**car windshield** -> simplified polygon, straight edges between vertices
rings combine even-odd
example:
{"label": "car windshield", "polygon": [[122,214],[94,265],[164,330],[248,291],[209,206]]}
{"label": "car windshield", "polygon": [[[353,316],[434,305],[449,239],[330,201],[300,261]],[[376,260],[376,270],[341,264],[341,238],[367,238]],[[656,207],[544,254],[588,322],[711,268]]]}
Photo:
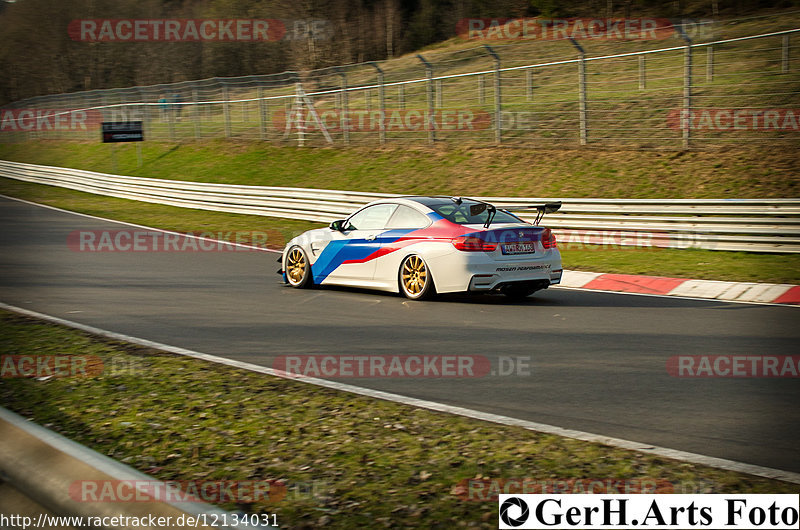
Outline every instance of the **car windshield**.
{"label": "car windshield", "polygon": [[[446,219],[452,222],[460,224],[485,224],[489,215],[489,209],[487,208],[473,215],[471,211],[472,206],[484,205],[482,202],[464,200],[460,205],[452,201],[444,201],[440,203],[428,204],[426,205]],[[492,220],[492,224],[503,223],[516,223],[525,222],[512,214],[498,209],[495,216]]]}

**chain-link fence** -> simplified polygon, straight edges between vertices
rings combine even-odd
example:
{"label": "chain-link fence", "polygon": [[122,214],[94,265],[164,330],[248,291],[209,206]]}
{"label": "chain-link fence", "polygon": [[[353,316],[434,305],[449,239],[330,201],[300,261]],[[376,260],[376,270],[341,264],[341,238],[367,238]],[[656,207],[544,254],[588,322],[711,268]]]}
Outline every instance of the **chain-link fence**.
{"label": "chain-link fence", "polygon": [[[6,107],[0,119],[0,142],[40,139],[100,139],[99,124],[103,121],[143,120],[147,140],[179,141],[214,138],[238,138],[296,145],[365,145],[449,142],[484,145],[514,145],[530,147],[628,147],[642,149],[710,148],[733,144],[800,145],[800,75],[791,58],[791,42],[800,28],[764,34],[703,42],[684,32],[667,42],[639,43],[639,51],[608,53],[610,45],[564,40],[536,48],[521,43],[473,45],[443,54],[432,52],[376,63],[367,63],[308,72],[212,79],[171,84],[93,91],[31,98]],[[536,49],[536,61],[531,61],[531,51]]]}

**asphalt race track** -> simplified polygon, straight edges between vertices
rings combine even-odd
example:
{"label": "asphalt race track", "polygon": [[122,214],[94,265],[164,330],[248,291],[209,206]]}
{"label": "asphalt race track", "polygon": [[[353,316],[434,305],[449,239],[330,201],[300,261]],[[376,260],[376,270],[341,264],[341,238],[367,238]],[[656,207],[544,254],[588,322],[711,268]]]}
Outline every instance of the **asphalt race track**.
{"label": "asphalt race track", "polygon": [[531,356],[531,375],[451,379],[342,379],[348,383],[502,415],[796,472],[800,471],[800,385],[797,379],[686,379],[669,376],[665,367],[668,357],[681,354],[796,355],[800,329],[797,308],[552,289],[536,294],[520,304],[498,297],[448,296],[432,302],[411,302],[395,295],[332,289],[298,291],[284,286],[277,274],[276,254],[261,252],[98,252],[77,252],[67,247],[67,235],[74,230],[122,229],[127,227],[0,198],[0,301],[100,328],[269,367],[275,356],[305,354],[477,354],[496,361],[499,356]]}

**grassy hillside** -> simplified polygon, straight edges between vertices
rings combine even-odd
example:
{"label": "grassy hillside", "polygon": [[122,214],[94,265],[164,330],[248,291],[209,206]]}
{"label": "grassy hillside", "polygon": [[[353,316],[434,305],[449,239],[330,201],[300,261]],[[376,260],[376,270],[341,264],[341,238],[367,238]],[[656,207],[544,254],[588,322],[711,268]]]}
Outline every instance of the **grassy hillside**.
{"label": "grassy hillside", "polygon": [[[731,198],[792,197],[800,194],[800,161],[795,152],[779,149],[731,149],[721,152],[656,152],[575,150],[475,149],[436,148],[328,149],[278,147],[258,142],[207,141],[179,144],[146,142],[143,149],[143,166],[138,168],[135,148],[131,145],[117,147],[117,173],[157,178],[236,184],[307,187],[394,193],[425,193],[492,196],[642,198]],[[0,144],[0,159],[107,172],[113,172],[110,146],[97,143],[30,142],[18,144]]]}

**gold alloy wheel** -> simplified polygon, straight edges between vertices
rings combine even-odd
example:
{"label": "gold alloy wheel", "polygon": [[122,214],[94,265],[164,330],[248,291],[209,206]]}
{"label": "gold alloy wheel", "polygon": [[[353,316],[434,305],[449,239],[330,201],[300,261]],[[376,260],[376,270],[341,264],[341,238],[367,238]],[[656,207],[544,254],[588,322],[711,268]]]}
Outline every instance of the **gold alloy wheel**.
{"label": "gold alloy wheel", "polygon": [[305,275],[307,265],[305,256],[301,249],[295,246],[288,254],[286,264],[286,270],[287,278],[292,285],[299,285],[302,281]]}
{"label": "gold alloy wheel", "polygon": [[418,295],[422,292],[425,287],[428,280],[428,275],[426,267],[422,259],[415,255],[412,255],[405,260],[402,270],[402,280],[403,286],[407,293],[413,296]]}

